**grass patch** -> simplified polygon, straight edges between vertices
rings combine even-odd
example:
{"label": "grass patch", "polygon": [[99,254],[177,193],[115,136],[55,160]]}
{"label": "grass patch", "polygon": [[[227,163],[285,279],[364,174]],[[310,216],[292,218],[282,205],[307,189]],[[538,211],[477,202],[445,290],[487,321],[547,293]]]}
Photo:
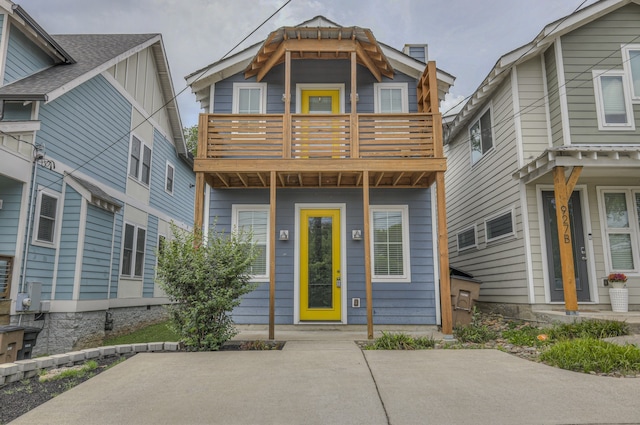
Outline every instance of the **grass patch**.
{"label": "grass patch", "polygon": [[430,349],[435,347],[435,340],[430,337],[414,337],[405,333],[388,333],[383,331],[382,336],[370,343],[364,346],[363,349],[368,350],[405,350]]}
{"label": "grass patch", "polygon": [[549,344],[548,334],[550,330],[546,329],[540,329],[536,327],[528,325],[517,328],[509,329],[502,332],[502,337],[505,339],[511,344],[519,346],[540,346]]}
{"label": "grass patch", "polygon": [[609,373],[616,372],[622,374],[636,374],[640,372],[640,349],[632,345],[626,345],[622,346],[590,337],[560,341],[541,353],[539,359],[547,364],[568,370],[587,373]]}
{"label": "grass patch", "polygon": [[579,338],[594,338],[599,339],[603,338],[627,335],[629,334],[629,327],[626,322],[608,321],[587,320],[578,322],[563,324],[557,324],[548,330],[549,337],[555,340],[563,340]]}
{"label": "grass patch", "polygon": [[107,346],[112,345],[157,342],[176,342],[180,340],[179,335],[172,330],[169,326],[169,322],[167,321],[145,327],[128,334],[105,339],[103,345]]}
{"label": "grass patch", "polygon": [[77,369],[71,369],[65,370],[58,374],[50,376],[43,375],[39,377],[40,382],[51,381],[59,380],[69,378],[82,378],[86,376],[91,376],[92,372],[98,368],[98,364],[95,360],[90,360],[85,363],[81,368]]}

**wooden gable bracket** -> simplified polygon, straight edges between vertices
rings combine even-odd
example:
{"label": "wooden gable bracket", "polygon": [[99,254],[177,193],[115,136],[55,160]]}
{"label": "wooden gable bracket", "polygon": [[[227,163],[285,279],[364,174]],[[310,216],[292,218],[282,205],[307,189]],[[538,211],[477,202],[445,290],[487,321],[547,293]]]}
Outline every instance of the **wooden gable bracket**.
{"label": "wooden gable bracket", "polygon": [[582,171],[582,167],[574,167],[567,181],[565,178],[564,166],[556,166],[553,170],[555,202],[561,265],[564,296],[566,315],[577,315],[578,309],[575,276],[573,249],[573,242],[571,238],[571,226],[568,202],[575,186]]}

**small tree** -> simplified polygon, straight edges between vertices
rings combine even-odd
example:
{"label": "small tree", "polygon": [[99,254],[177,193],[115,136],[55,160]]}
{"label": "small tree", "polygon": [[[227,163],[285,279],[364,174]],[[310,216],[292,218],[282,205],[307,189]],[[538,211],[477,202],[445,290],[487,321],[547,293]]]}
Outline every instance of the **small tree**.
{"label": "small tree", "polygon": [[194,125],[190,127],[183,127],[183,131],[188,151],[195,157],[197,156],[198,136],[198,125]]}
{"label": "small tree", "polygon": [[241,231],[230,234],[218,233],[212,226],[206,243],[202,243],[203,236],[201,231],[187,232],[172,224],[173,239],[164,242],[158,253],[157,280],[173,303],[168,306],[174,330],[178,333],[188,350],[197,351],[218,350],[223,343],[237,334],[230,316],[232,309],[240,304],[240,297],[256,288],[250,281],[249,269],[256,255],[250,236]]}

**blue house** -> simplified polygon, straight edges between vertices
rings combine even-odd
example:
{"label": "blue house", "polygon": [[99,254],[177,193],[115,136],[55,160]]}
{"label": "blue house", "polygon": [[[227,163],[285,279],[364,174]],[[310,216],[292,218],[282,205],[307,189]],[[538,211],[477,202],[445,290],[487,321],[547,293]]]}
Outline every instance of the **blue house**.
{"label": "blue house", "polygon": [[261,255],[252,267],[258,289],[245,297],[232,316],[237,323],[268,324],[271,339],[275,324],[367,324],[370,337],[375,325],[440,325],[450,334],[451,323],[444,190],[445,159],[442,153],[442,128],[438,105],[455,79],[427,60],[427,45],[407,45],[402,52],[377,41],[370,29],[341,26],[320,16],[294,27],[283,27],[271,33],[264,41],[185,77],[205,112],[200,115],[198,153],[194,163],[196,175],[196,224],[206,228],[215,222],[218,230],[251,229]]}
{"label": "blue house", "polygon": [[193,220],[194,184],[193,162],[187,151],[161,36],[157,34],[105,35],[49,35],[22,8],[7,1],[0,4],[0,105],[1,109],[0,136],[0,324],[15,323],[42,328],[35,350],[50,353],[67,351],[100,341],[109,329],[117,331],[161,318],[167,299],[154,282],[156,249],[162,239],[169,236],[171,221],[187,229]]}

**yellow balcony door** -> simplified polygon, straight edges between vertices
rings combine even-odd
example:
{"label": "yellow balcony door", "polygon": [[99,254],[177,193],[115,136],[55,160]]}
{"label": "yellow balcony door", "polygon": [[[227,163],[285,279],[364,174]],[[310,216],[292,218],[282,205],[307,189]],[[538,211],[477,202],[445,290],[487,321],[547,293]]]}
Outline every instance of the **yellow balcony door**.
{"label": "yellow balcony door", "polygon": [[340,111],[340,91],[336,89],[337,90],[301,90],[301,112],[304,114],[338,114]]}
{"label": "yellow balcony door", "polygon": [[301,209],[300,215],[300,321],[341,321],[341,278],[340,209]]}

